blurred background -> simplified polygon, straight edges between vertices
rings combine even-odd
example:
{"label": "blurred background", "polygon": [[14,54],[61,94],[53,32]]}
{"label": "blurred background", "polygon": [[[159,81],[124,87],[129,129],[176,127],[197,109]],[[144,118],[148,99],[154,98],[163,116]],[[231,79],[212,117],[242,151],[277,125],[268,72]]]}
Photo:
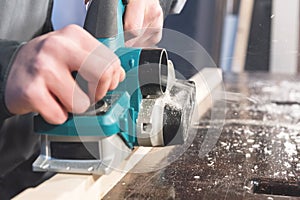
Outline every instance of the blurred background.
{"label": "blurred background", "polygon": [[[195,61],[200,68],[216,65],[222,68],[224,72],[263,71],[275,73],[294,74],[300,72],[299,49],[299,22],[300,0],[187,0],[185,5],[181,13],[177,15],[170,15],[166,18],[164,27],[184,34],[196,40],[199,44],[203,46],[215,63],[211,64],[208,59],[203,59],[202,52],[197,55],[196,53],[177,56],[169,55],[175,64],[175,67],[182,68],[186,71],[193,68],[188,66],[190,64],[185,59],[189,57],[201,57],[202,60]],[[83,26],[86,11],[85,6],[83,1],[73,0],[65,0],[63,1],[54,1],[54,9],[52,19],[55,29],[61,28],[71,22]],[[164,38],[160,45],[169,49],[170,44],[164,45]],[[64,5],[75,6],[71,9],[65,9]],[[78,12],[70,12],[76,8]],[[193,49],[195,52],[200,50]]]}
{"label": "blurred background", "polygon": [[214,60],[214,62],[226,72],[261,71],[265,71],[274,73],[295,74],[300,72],[299,55],[299,22],[300,0],[201,0],[188,0],[180,15],[168,15],[164,27],[181,32],[191,37],[201,44]]}

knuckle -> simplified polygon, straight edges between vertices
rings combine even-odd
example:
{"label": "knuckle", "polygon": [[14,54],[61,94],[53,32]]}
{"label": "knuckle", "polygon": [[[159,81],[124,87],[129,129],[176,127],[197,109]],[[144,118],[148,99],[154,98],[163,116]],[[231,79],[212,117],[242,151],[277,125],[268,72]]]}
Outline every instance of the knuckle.
{"label": "knuckle", "polygon": [[68,118],[64,116],[59,119],[58,118],[56,123],[59,124],[63,124],[67,119]]}
{"label": "knuckle", "polygon": [[126,21],[124,23],[124,28],[126,31],[130,31],[130,30],[134,29],[133,24],[133,23]]}
{"label": "knuckle", "polygon": [[160,9],[156,8],[154,12],[154,14],[153,14],[155,19],[160,19],[163,15],[162,9],[158,8]]}
{"label": "knuckle", "polygon": [[124,80],[126,77],[125,71],[123,69],[120,74],[120,79],[119,80],[120,82],[124,81]]}
{"label": "knuckle", "polygon": [[63,114],[57,112],[53,112],[52,115],[53,118],[52,119],[54,124],[62,124],[67,120],[67,116],[66,116]]}
{"label": "knuckle", "polygon": [[111,73],[110,73],[106,71],[101,77],[99,82],[102,83],[102,84],[107,82],[110,81],[111,77]]}
{"label": "knuckle", "polygon": [[105,95],[107,91],[107,89],[100,88],[102,89],[100,90],[98,90],[95,96],[95,100],[97,101],[103,98]]}
{"label": "knuckle", "polygon": [[45,67],[44,56],[40,53],[38,53],[35,58],[31,59],[30,63],[31,67],[28,69],[30,69],[30,73],[35,75],[39,75],[43,72]]}
{"label": "knuckle", "polygon": [[138,37],[140,34],[141,33],[140,30],[136,29],[130,29],[130,33],[132,36],[133,37]]}
{"label": "knuckle", "polygon": [[69,24],[71,25],[68,25],[62,29],[61,28],[62,33],[69,34],[74,34],[74,31],[81,31],[81,27],[77,25],[73,24]]}
{"label": "knuckle", "polygon": [[77,108],[72,110],[72,112],[77,113],[83,113],[89,108],[89,104],[85,105],[87,106],[81,106]]}
{"label": "knuckle", "polygon": [[27,88],[29,88],[24,95],[28,95],[28,99],[27,99],[29,103],[34,109],[35,110],[40,113],[43,113],[44,108],[45,109],[44,105],[48,105],[49,100],[45,97],[47,96],[41,91],[34,90],[29,87]]}
{"label": "knuckle", "polygon": [[62,105],[68,112],[72,112],[74,110],[74,106],[71,100],[69,99],[65,100],[63,101],[65,102],[60,101]]}
{"label": "knuckle", "polygon": [[39,53],[43,53],[48,54],[54,51],[54,52],[57,51],[58,45],[62,46],[61,45],[61,42],[59,36],[53,35],[51,35],[47,37],[43,39],[43,40],[40,45],[39,52]]}
{"label": "knuckle", "polygon": [[151,12],[151,16],[150,14],[152,20],[161,18],[163,16],[163,12],[161,6],[158,4],[152,4],[151,9],[150,7]]}
{"label": "knuckle", "polygon": [[118,84],[119,83],[115,83],[111,85],[109,89],[111,90],[115,90],[117,88]]}
{"label": "knuckle", "polygon": [[26,102],[30,102],[30,104],[33,104],[32,100],[33,100],[39,96],[40,95],[35,95],[35,91],[34,93],[35,89],[34,90],[35,86],[32,85],[34,84],[29,84],[27,87],[22,89],[21,91],[21,95],[24,101]]}
{"label": "knuckle", "polygon": [[142,27],[137,27],[139,26],[131,22],[125,22],[124,26],[124,30],[126,30],[130,35],[134,37],[138,37],[141,33],[141,32],[140,28]]}
{"label": "knuckle", "polygon": [[53,78],[58,76],[58,70],[57,72],[58,67],[62,67],[61,65],[57,66],[52,63],[56,63],[59,62],[62,56],[63,55],[58,52],[66,51],[68,50],[67,46],[62,42],[60,42],[60,38],[56,36],[51,36],[43,40],[41,50],[39,50],[36,54],[31,60],[31,68],[32,72],[35,72],[36,74],[43,75],[44,78],[48,77],[52,77]]}
{"label": "knuckle", "polygon": [[112,64],[112,65],[114,69],[118,69],[121,68],[121,63],[119,59],[115,59]]}
{"label": "knuckle", "polygon": [[39,104],[40,105],[47,105],[49,101],[49,98],[48,100],[46,93],[45,95],[45,90],[44,92],[40,92],[40,94],[35,97],[36,101],[35,101],[38,107]]}
{"label": "knuckle", "polygon": [[52,105],[51,109],[45,109],[44,105],[48,105],[49,103],[48,99],[42,98],[43,102],[39,102],[39,105],[35,106],[37,107],[37,111],[45,118],[46,118],[47,121],[52,124],[60,124],[64,123],[67,119],[67,115],[64,111],[63,109],[58,106],[54,106]]}
{"label": "knuckle", "polygon": [[90,102],[87,96],[86,97],[78,96],[77,94],[76,98],[73,99],[73,102],[70,102],[69,107],[69,109],[66,105],[67,110],[74,113],[82,113],[86,111],[89,107],[90,106]]}
{"label": "knuckle", "polygon": [[156,34],[152,37],[151,36],[150,43],[155,44],[159,43],[162,37],[162,35],[158,33]]}
{"label": "knuckle", "polygon": [[39,78],[44,78],[42,79],[47,80],[49,78],[53,79],[57,77],[57,73],[54,68],[55,67],[49,67],[48,63],[47,65],[44,58],[42,57],[44,56],[39,56],[33,61],[33,65],[32,70],[36,72],[34,73],[42,77]]}
{"label": "knuckle", "polygon": [[53,112],[53,116],[52,114],[53,118],[52,119],[54,124],[62,124],[67,120],[67,116],[63,114],[57,112]]}

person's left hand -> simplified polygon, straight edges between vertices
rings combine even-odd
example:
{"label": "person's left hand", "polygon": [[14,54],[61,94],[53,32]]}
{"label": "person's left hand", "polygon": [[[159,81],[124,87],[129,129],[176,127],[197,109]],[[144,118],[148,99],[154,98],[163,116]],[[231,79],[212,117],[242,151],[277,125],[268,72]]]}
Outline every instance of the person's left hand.
{"label": "person's left hand", "polygon": [[159,0],[129,0],[125,13],[124,18],[124,28],[125,34],[126,46],[133,47],[133,46],[138,47],[148,47],[153,46],[158,43],[161,39],[162,35],[163,21],[164,19],[163,15],[163,11],[160,5]]}

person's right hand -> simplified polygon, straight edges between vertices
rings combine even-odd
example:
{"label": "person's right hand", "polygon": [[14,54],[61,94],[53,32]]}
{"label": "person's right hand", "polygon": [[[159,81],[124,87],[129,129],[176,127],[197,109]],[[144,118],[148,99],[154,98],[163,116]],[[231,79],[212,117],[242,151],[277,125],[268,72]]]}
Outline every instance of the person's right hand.
{"label": "person's right hand", "polygon": [[[63,29],[49,33],[34,39],[22,46],[17,54],[13,63],[9,74],[5,91],[5,100],[8,110],[13,114],[25,114],[31,112],[39,112],[45,120],[53,124],[60,124],[66,121],[69,112],[76,113],[83,113],[90,106],[91,102],[99,100],[104,97],[107,91],[115,89],[120,81],[124,79],[125,73],[117,56],[109,49],[80,27],[74,25],[70,25]],[[76,70],[88,83],[89,94],[84,93],[77,84],[70,73]]]}

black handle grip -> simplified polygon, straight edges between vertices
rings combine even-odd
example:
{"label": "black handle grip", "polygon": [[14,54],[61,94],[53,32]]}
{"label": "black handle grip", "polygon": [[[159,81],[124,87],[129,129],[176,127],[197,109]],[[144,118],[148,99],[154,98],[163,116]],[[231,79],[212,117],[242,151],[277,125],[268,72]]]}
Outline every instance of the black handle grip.
{"label": "black handle grip", "polygon": [[[92,1],[89,7],[85,21],[84,28],[85,29],[96,38],[108,38],[116,36],[118,34],[118,9],[119,0],[92,0]],[[122,16],[121,14],[121,19],[119,19],[120,20],[122,20]]]}

